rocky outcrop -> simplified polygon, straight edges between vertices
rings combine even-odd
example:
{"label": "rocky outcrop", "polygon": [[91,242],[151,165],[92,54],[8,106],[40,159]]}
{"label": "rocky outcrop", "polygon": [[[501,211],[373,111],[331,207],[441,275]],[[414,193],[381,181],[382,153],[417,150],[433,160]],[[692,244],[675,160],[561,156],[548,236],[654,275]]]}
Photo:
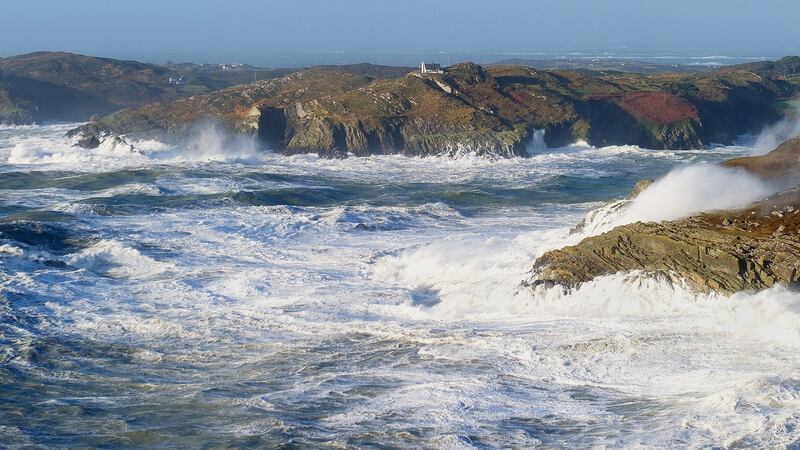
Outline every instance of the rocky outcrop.
{"label": "rocky outcrop", "polygon": [[673,278],[688,281],[691,286],[700,291],[717,291],[726,293],[767,288],[777,283],[791,286],[798,282],[800,263],[800,215],[800,197],[796,191],[782,193],[781,203],[761,203],[743,211],[720,214],[705,214],[681,220],[661,223],[637,223],[619,227],[601,235],[588,238],[577,245],[548,252],[534,263],[534,284],[559,285],[569,288],[575,287],[598,276],[633,270],[663,273]]}
{"label": "rocky outcrop", "polygon": [[794,138],[785,142],[766,155],[736,158],[724,162],[723,165],[729,167],[739,167],[747,170],[764,178],[789,178],[800,182],[800,148],[800,138]]}
{"label": "rocky outcrop", "polygon": [[[532,284],[573,288],[598,276],[633,270],[664,274],[674,279],[686,281],[696,290],[728,293],[766,288],[778,283],[795,287],[800,279],[800,184],[740,210],[710,212],[683,219],[658,223],[636,223],[617,227],[608,232],[584,239],[579,244],[548,252],[534,262]],[[766,177],[784,182],[796,180],[800,139],[793,139],[764,156],[730,160],[724,165],[745,168]]]}
{"label": "rocky outcrop", "polygon": [[253,83],[169,103],[121,111],[73,131],[72,135],[94,135],[99,139],[110,134],[157,135],[169,139],[179,139],[195,120],[211,118],[234,132],[259,136],[270,148],[287,153],[314,152],[329,156],[395,153],[418,155],[467,152],[526,156],[526,147],[535,130],[545,130],[545,140],[548,146],[560,146],[581,139],[593,145],[632,144],[650,148],[700,148],[713,142],[728,142],[739,134],[757,129],[780,116],[774,102],[798,93],[798,87],[790,81],[768,78],[746,71],[709,72],[702,74],[666,75],[612,74],[564,71],[545,71],[516,66],[483,67],[469,62],[452,66],[445,74],[410,73],[400,78],[380,79],[353,71],[315,68],[273,80]]}

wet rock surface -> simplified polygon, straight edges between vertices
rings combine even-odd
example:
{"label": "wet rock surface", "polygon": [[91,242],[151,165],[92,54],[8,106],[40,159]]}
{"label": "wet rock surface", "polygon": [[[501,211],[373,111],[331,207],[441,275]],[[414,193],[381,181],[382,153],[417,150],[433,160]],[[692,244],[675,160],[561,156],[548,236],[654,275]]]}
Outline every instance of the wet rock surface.
{"label": "wet rock surface", "polygon": [[[556,285],[572,288],[599,276],[634,270],[641,270],[666,275],[673,279],[685,281],[698,291],[715,291],[729,294],[745,290],[759,290],[778,284],[795,288],[800,280],[800,184],[739,210],[709,212],[678,220],[661,222],[635,223],[617,227],[608,232],[584,239],[579,244],[548,252],[536,260],[533,266],[533,284]],[[725,165],[746,168],[771,179],[792,180],[797,176],[793,170],[785,170],[788,156],[797,150],[798,138],[781,145],[766,156],[729,160]],[[782,170],[770,171],[770,167],[780,167]]]}

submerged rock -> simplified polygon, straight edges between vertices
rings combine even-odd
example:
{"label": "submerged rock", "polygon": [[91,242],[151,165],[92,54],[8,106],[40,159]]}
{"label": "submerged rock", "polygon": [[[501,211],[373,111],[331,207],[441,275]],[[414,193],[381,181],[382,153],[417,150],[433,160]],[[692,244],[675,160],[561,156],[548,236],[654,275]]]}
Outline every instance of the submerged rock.
{"label": "submerged rock", "polygon": [[642,192],[652,185],[656,181],[653,179],[643,179],[636,183],[629,194],[628,199],[632,200],[639,196]]}
{"label": "submerged rock", "polygon": [[94,135],[89,135],[80,138],[74,146],[81,147],[87,149],[93,149],[98,147],[101,143],[98,137]]}

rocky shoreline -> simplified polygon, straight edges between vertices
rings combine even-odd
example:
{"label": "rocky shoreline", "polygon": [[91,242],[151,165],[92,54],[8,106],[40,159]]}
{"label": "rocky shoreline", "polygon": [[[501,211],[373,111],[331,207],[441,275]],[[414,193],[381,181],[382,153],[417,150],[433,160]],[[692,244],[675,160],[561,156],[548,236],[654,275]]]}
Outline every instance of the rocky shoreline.
{"label": "rocky shoreline", "polygon": [[[703,292],[713,291],[729,294],[741,291],[755,291],[779,284],[796,288],[800,279],[800,184],[794,186],[739,210],[708,212],[677,220],[654,223],[639,222],[617,227],[605,233],[587,238],[575,245],[545,253],[534,262],[531,285],[560,286],[569,289],[600,276],[621,272],[639,270],[686,282],[695,290]],[[800,138],[794,138],[764,156],[740,158],[727,161],[724,166],[744,168],[762,177],[780,181],[784,185],[796,184],[800,159]]]}
{"label": "rocky shoreline", "polygon": [[[165,140],[179,140],[187,136],[198,121],[210,121],[233,133],[254,136],[267,147],[286,154],[313,153],[331,157],[394,154],[416,156],[467,153],[525,157],[535,131],[544,130],[545,143],[551,148],[582,140],[595,146],[632,144],[655,149],[697,149],[716,143],[730,144],[741,133],[754,132],[782,117],[780,102],[799,94],[800,82],[779,77],[755,67],[733,68],[699,73],[646,75],[629,73],[551,70],[538,70],[521,66],[480,66],[469,62],[452,66],[443,74],[421,74],[415,71],[396,78],[377,78],[369,73],[327,67],[307,69],[274,79],[247,84],[174,101],[118,111],[70,132],[93,145],[109,136],[154,137]],[[788,58],[771,64],[800,65],[800,58]]]}

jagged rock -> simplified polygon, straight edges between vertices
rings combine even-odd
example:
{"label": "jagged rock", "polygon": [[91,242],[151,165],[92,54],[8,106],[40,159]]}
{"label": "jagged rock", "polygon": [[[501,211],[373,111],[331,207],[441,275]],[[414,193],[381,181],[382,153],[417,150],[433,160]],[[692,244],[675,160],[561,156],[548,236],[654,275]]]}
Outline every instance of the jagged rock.
{"label": "jagged rock", "polygon": [[598,276],[632,270],[658,272],[687,281],[698,290],[731,293],[743,290],[759,290],[778,283],[792,285],[797,282],[800,265],[800,240],[796,223],[778,225],[775,221],[755,230],[746,231],[717,228],[718,217],[714,215],[702,215],[696,218],[663,223],[639,223],[618,227],[607,233],[586,239],[577,245],[549,252],[538,259],[534,265],[534,282],[574,287]]}
{"label": "jagged rock", "polygon": [[[598,276],[633,270],[642,270],[686,281],[698,291],[716,291],[726,293],[767,288],[777,283],[794,287],[800,280],[800,216],[780,211],[798,211],[800,207],[800,184],[740,210],[703,213],[692,217],[659,223],[635,223],[617,227],[608,232],[585,239],[576,245],[545,253],[534,262],[532,284],[573,288]],[[781,169],[772,173],[764,167],[777,167],[774,160],[782,160],[794,140],[757,160],[758,164],[754,165],[762,176],[787,180],[795,179],[795,173]],[[727,165],[750,168],[735,159],[736,163]]]}
{"label": "jagged rock", "polygon": [[74,146],[76,146],[88,149],[93,149],[98,147],[101,143],[97,136],[93,135],[88,135],[80,138]]}
{"label": "jagged rock", "polygon": [[434,154],[487,153],[503,156],[527,156],[526,148],[535,130],[545,130],[546,145],[560,146],[582,138],[592,145],[633,144],[649,148],[700,148],[709,142],[729,142],[738,134],[755,130],[780,116],[774,102],[797,93],[799,87],[787,81],[769,78],[744,70],[681,75],[602,74],[585,72],[537,70],[518,66],[480,66],[469,62],[451,66],[445,74],[412,74],[394,79],[378,79],[345,71],[309,69],[269,81],[261,81],[173,102],[117,112],[71,132],[85,136],[101,133],[180,139],[195,121],[210,117],[233,132],[257,135],[270,147],[288,154],[313,152],[328,156],[400,153],[413,156]]}

